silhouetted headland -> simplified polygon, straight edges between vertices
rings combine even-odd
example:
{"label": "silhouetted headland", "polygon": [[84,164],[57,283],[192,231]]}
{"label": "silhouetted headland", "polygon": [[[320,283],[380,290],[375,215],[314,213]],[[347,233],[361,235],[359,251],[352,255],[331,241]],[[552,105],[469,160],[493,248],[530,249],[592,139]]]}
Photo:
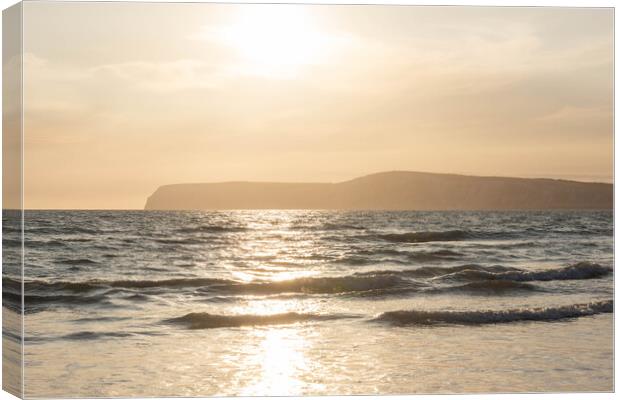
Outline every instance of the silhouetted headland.
{"label": "silhouetted headland", "polygon": [[236,182],[177,184],[161,186],[148,199],[145,206],[146,210],[207,210],[230,209],[335,209],[358,210],[368,209],[383,210],[488,210],[609,209],[613,208],[613,185],[605,183],[588,183],[564,180],[469,176],[450,174],[397,171],[377,173],[339,183],[300,183]]}

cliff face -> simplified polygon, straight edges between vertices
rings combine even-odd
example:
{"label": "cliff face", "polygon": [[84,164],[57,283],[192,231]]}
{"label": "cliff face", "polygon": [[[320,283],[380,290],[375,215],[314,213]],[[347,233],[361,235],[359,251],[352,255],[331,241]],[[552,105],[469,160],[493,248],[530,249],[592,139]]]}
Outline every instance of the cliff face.
{"label": "cliff face", "polygon": [[587,183],[563,180],[485,177],[413,172],[386,172],[366,176],[341,183],[275,183],[241,182],[182,184],[162,186],[148,198],[145,209],[150,210],[282,209],[348,209],[417,210],[449,210],[566,209],[613,209],[613,184]]}

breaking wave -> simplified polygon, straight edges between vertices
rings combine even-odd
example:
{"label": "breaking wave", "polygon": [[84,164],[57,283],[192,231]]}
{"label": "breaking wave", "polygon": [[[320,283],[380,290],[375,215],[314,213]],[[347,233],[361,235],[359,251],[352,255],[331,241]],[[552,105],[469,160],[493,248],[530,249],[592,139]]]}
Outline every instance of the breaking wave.
{"label": "breaking wave", "polygon": [[474,279],[493,279],[527,282],[531,281],[574,280],[599,278],[611,273],[612,269],[598,264],[586,262],[581,262],[566,267],[539,271],[529,271],[516,269],[502,272],[494,272],[478,268],[468,268],[445,275],[441,276],[442,279],[465,279],[469,280]]}
{"label": "breaking wave", "polygon": [[416,278],[426,278],[448,280],[463,280],[467,281],[480,280],[497,280],[526,282],[531,281],[572,280],[592,279],[602,277],[612,273],[612,269],[595,263],[581,262],[565,267],[536,271],[531,271],[523,269],[498,265],[487,266],[475,264],[470,264],[447,267],[424,267],[408,270],[381,270],[356,273],[357,276],[368,276],[391,275]]}
{"label": "breaking wave", "polygon": [[[521,283],[538,281],[595,279],[612,273],[611,269],[594,263],[582,262],[567,267],[537,271],[533,271],[497,265],[483,266],[474,264],[449,267],[424,267],[408,270],[382,270],[356,273],[351,275],[326,277],[305,277],[281,281],[242,282],[233,280],[210,278],[187,278],[156,280],[94,280],[78,282],[33,280],[25,282],[26,302],[42,303],[47,301],[78,302],[78,298],[55,295],[95,292],[103,294],[110,289],[128,290],[151,289],[192,289],[202,293],[246,295],[275,295],[289,293],[318,294],[333,294],[400,290],[401,292],[462,290],[473,291],[505,291],[513,289],[526,290],[536,288]],[[21,281],[5,277],[2,282],[5,293],[9,296],[20,293]],[[450,286],[436,287],[454,281],[468,283],[461,286]]]}
{"label": "breaking wave", "polygon": [[439,325],[448,324],[471,325],[505,323],[525,321],[553,321],[613,312],[613,300],[554,307],[525,309],[473,311],[427,311],[417,310],[384,312],[371,321],[382,322],[397,326],[418,325]]}
{"label": "breaking wave", "polygon": [[203,312],[201,313],[190,313],[181,317],[164,320],[165,323],[182,325],[189,329],[208,329],[228,327],[256,326],[267,325],[276,325],[291,324],[301,322],[320,321],[350,318],[360,318],[360,316],[343,314],[334,314],[328,315],[324,314],[302,313],[292,312],[268,315],[220,315]]}

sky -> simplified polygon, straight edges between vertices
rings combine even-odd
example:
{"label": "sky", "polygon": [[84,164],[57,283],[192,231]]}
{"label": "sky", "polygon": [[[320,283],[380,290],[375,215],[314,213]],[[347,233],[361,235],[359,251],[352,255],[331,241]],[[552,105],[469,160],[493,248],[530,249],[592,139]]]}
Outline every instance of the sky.
{"label": "sky", "polygon": [[240,181],[338,182],[379,171],[406,170],[492,176],[544,177],[609,182],[613,180],[613,14],[612,9],[380,6],[26,2],[24,6],[24,200],[26,208],[99,209],[140,209],[157,186],[174,183]]}

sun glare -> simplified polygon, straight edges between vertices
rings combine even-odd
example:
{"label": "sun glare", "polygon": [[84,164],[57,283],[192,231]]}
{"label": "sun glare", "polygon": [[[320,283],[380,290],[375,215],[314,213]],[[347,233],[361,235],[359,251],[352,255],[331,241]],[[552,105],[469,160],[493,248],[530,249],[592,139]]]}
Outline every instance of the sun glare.
{"label": "sun glare", "polygon": [[331,41],[329,35],[321,31],[312,14],[308,12],[301,6],[287,5],[260,5],[238,15],[233,22],[221,27],[217,32],[218,39],[226,45],[233,49],[240,59],[240,68],[245,72],[283,78],[296,76],[302,66],[321,63],[326,60],[329,46]]}
{"label": "sun glare", "polygon": [[249,333],[260,340],[256,356],[248,363],[254,363],[261,366],[260,374],[256,377],[254,382],[241,390],[239,395],[246,396],[259,396],[268,393],[281,396],[302,395],[305,384],[299,377],[310,367],[305,355],[308,345],[298,330],[294,328],[281,328],[277,329],[261,330]]}

